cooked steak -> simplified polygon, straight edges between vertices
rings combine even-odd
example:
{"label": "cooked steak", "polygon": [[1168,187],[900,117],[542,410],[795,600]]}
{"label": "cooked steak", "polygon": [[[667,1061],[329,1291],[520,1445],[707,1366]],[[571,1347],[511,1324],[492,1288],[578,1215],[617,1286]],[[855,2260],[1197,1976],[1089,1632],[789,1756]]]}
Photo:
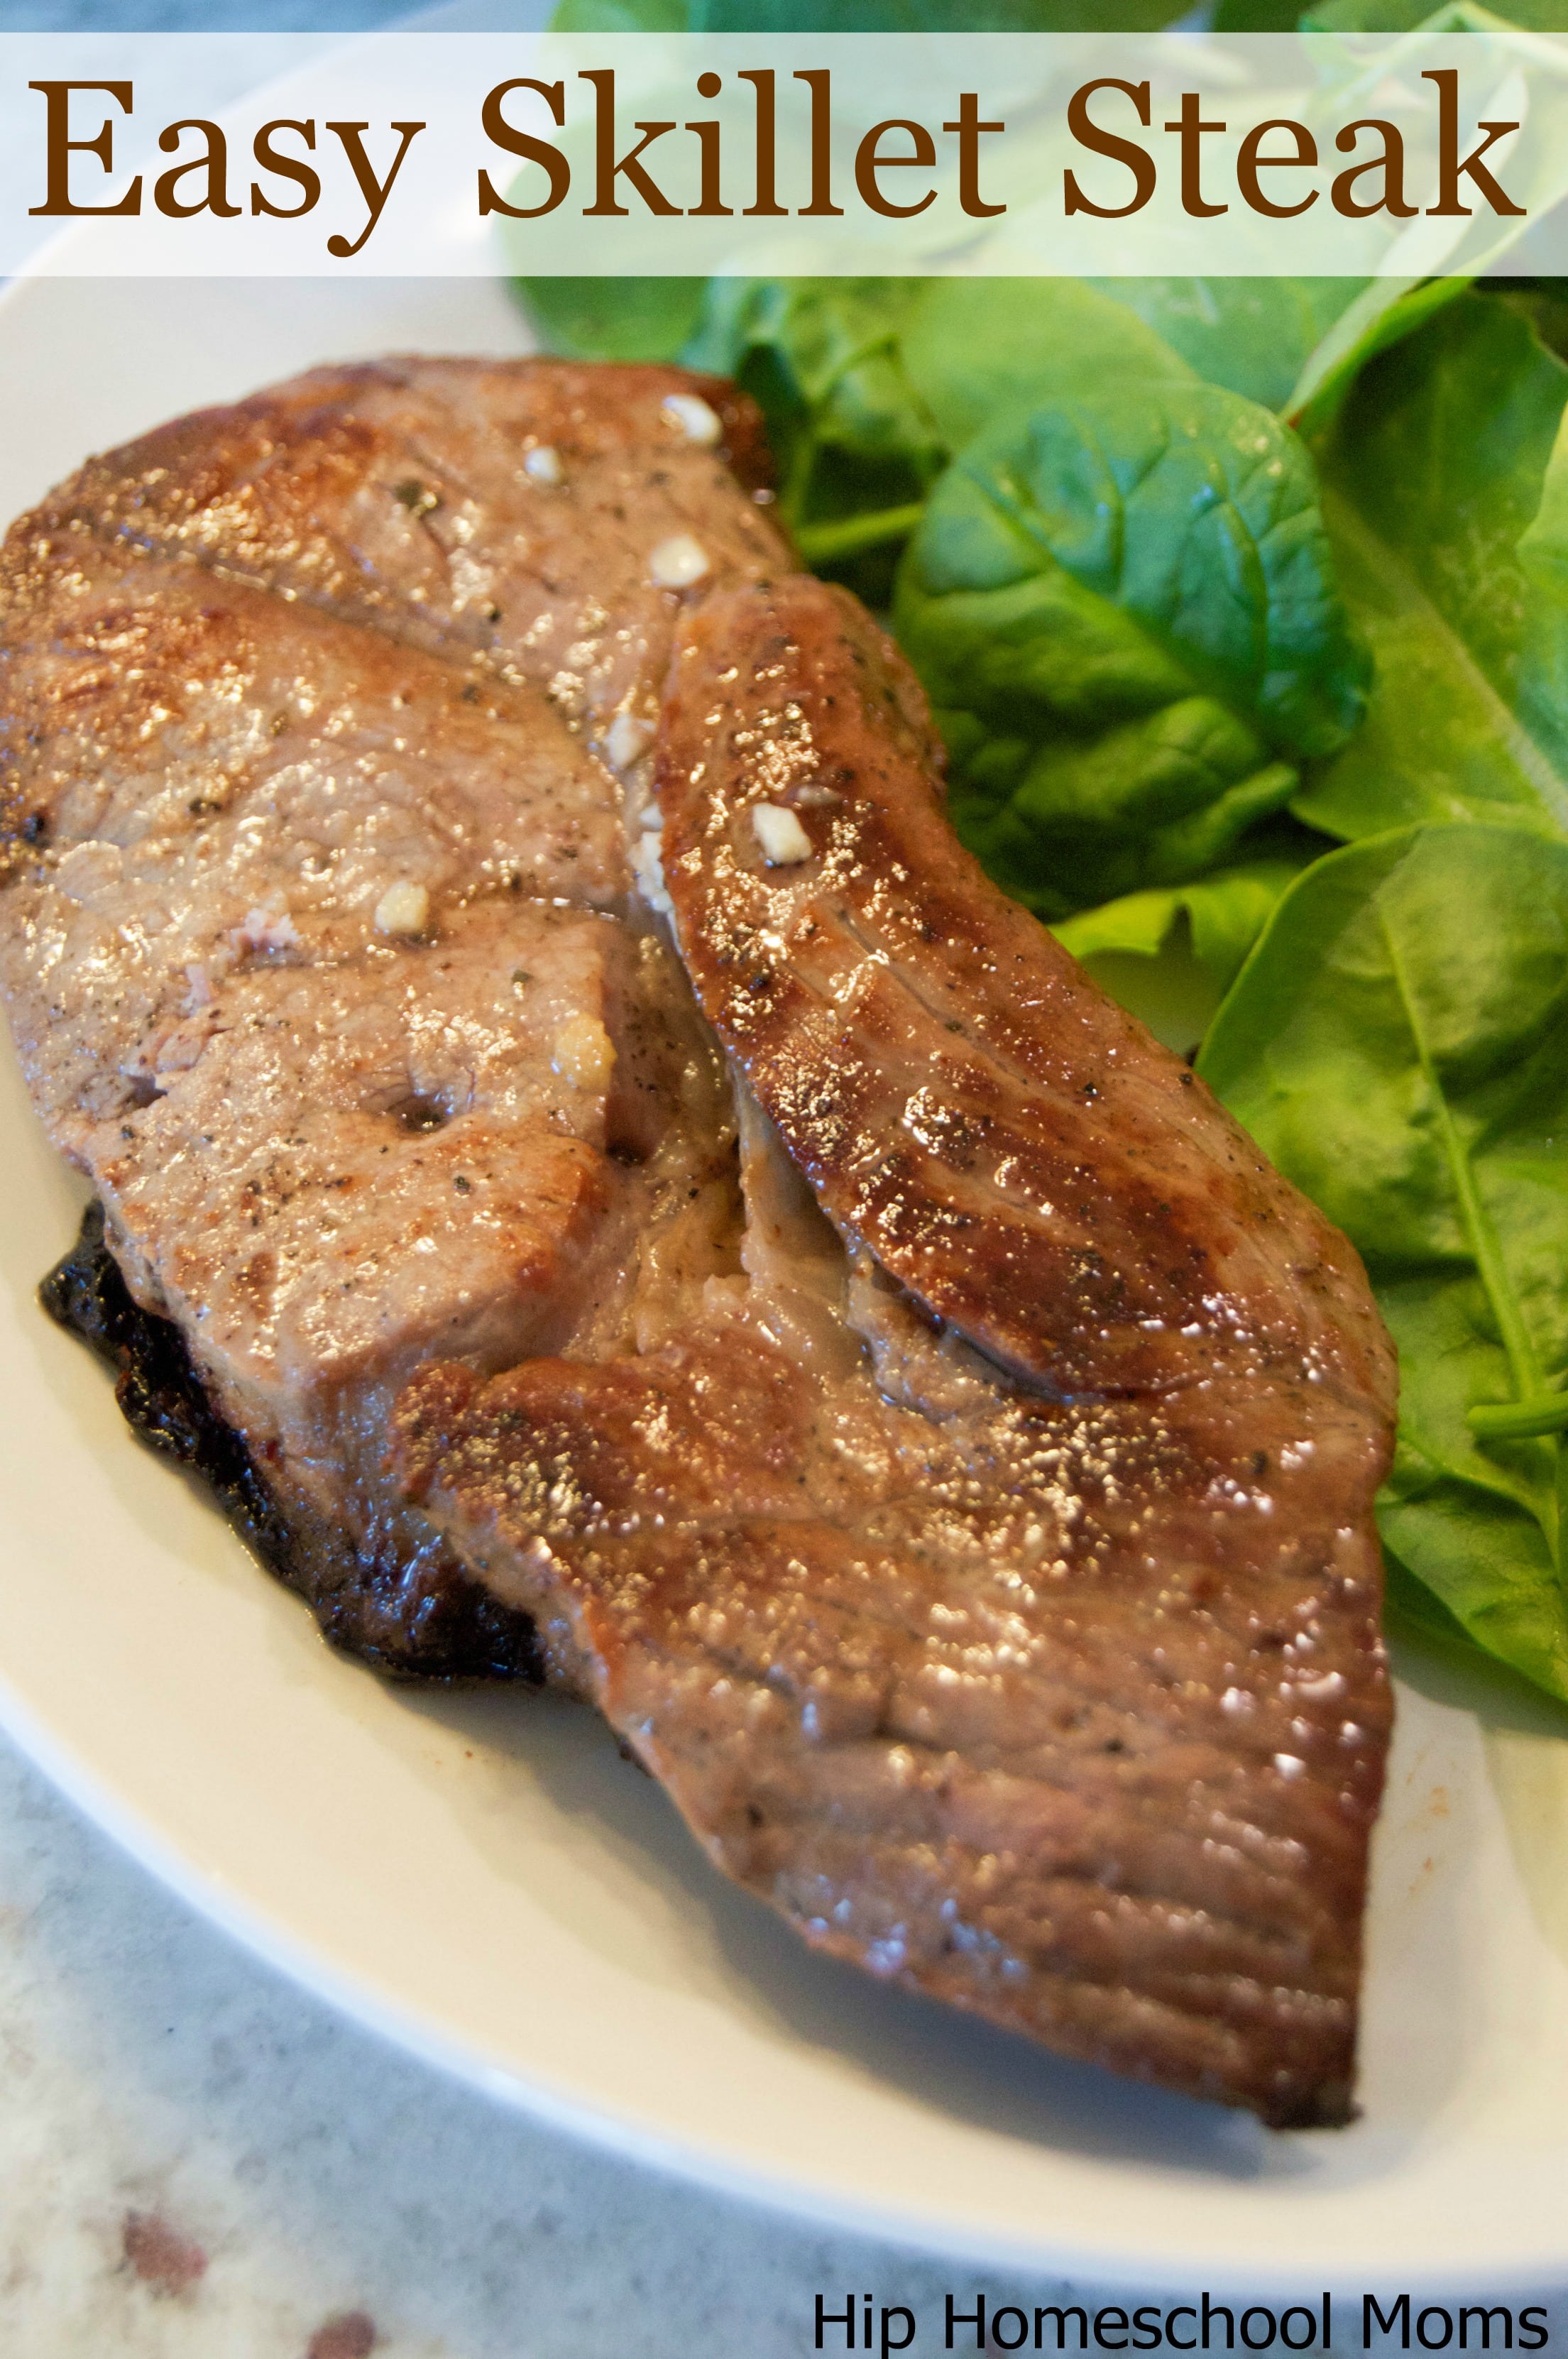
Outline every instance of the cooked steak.
{"label": "cooked steak", "polygon": [[[284,1516],[242,1437],[216,1413],[177,1325],[143,1310],[133,1299],[104,1238],[103,1207],[95,1201],[86,1209],[78,1239],[39,1287],[40,1300],[51,1317],[90,1346],[114,1373],[116,1403],[131,1427],[151,1448],[199,1477],[246,1545],[284,1581],[317,1598],[324,1625],[336,1644],[389,1669],[408,1669],[406,1632],[389,1624],[388,1597],[364,1576],[326,1595],[319,1593],[320,1557]],[[426,1569],[420,1598],[417,1669],[423,1676],[517,1680],[540,1684],[545,1671],[530,1618],[505,1608],[449,1556]],[[384,1652],[388,1634],[394,1644],[390,1660]]]}
{"label": "cooked steak", "polygon": [[[1269,1164],[1186,1065],[1159,1049],[1029,914],[1003,896],[959,843],[943,815],[937,753],[916,683],[892,645],[848,593],[800,576],[711,599],[682,628],[659,761],[667,875],[685,962],[703,1007],[837,1226],[930,1308],[997,1359],[1055,1394],[1163,1392],[1219,1376],[1334,1383],[1383,1430],[1394,1387],[1394,1354],[1354,1249]],[[775,814],[787,814],[790,834],[778,852]]]}
{"label": "cooked steak", "polygon": [[[1380,1794],[1389,1717],[1372,1502],[1391,1447],[1393,1357],[1350,1247],[1268,1167],[1193,1075],[1118,1010],[960,852],[941,817],[937,766],[919,691],[895,652],[850,599],[800,578],[707,601],[683,628],[659,749],[667,883],[698,996],[763,1105],[745,1121],[743,1283],[708,1289],[700,1315],[655,1352],[598,1363],[539,1356],[488,1380],[468,1364],[426,1368],[396,1411],[408,1489],[505,1602],[532,1613],[728,1874],[773,1902],[811,1942],[1077,2054],[1287,2123],[1340,2123],[1350,2110],[1367,1841]],[[837,1227],[789,1181],[769,1115]]]}
{"label": "cooked steak", "polygon": [[734,1188],[733,1118],[719,1060],[676,962],[633,887],[626,814],[682,597],[779,563],[781,545],[726,462],[724,437],[755,467],[753,414],[721,386],[674,371],[419,362],[329,373],[172,427],[89,467],[9,534],[0,569],[0,811],[7,864],[0,903],[0,981],[38,1111],[103,1200],[110,1246],[141,1310],[175,1323],[214,1411],[236,1434],[294,1542],[282,1555],[335,1637],[392,1669],[441,1671],[530,1659],[526,1629],[476,1650],[453,1633],[495,1613],[384,1473],[386,1408],[399,1383],[436,1351],[495,1370],[530,1352],[649,1334],[710,1270]]}
{"label": "cooked steak", "polygon": [[12,532],[0,568],[0,977],[39,1112],[99,1190],[125,1305],[95,1266],[60,1286],[102,1337],[177,1451],[223,1467],[236,1510],[342,1640],[392,1669],[544,1671],[593,1695],[718,1861],[820,1945],[1081,2055],[1291,2123],[1345,2119],[1353,2075],[1362,1896],[1389,1719],[1370,1503],[1389,1449],[1391,1361],[1353,1254],[1267,1167],[1202,1088],[985,883],[947,833],[928,716],[908,671],[853,603],[795,576],[768,518],[755,416],[724,387],[671,371],[415,362],[319,374],[99,460]]}
{"label": "cooked steak", "polygon": [[414,358],[317,370],[233,407],[186,417],[90,463],[14,528],[7,543],[8,597],[26,596],[29,560],[47,571],[86,538],[144,552],[181,556],[452,659],[476,652],[501,677],[540,685],[571,719],[594,721],[656,709],[681,588],[755,577],[779,565],[782,546],[768,521],[769,462],[756,406],[726,383],[667,367]]}

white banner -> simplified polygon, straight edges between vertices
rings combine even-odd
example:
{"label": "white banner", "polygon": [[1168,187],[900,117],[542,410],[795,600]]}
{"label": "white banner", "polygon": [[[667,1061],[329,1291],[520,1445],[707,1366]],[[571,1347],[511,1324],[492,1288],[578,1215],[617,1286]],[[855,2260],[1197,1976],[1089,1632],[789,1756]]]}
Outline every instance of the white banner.
{"label": "white banner", "polygon": [[182,96],[198,45],[211,86],[226,40],[256,53],[255,37],[173,35],[140,45],[134,76],[93,36],[0,36],[6,112],[25,126],[5,174],[0,271],[102,276],[917,274],[1425,277],[1452,271],[1568,271],[1568,38],[1508,31],[1399,37],[1125,35],[555,36],[539,33],[388,32],[341,46],[314,36],[268,41],[272,77],[212,118],[191,114]]}

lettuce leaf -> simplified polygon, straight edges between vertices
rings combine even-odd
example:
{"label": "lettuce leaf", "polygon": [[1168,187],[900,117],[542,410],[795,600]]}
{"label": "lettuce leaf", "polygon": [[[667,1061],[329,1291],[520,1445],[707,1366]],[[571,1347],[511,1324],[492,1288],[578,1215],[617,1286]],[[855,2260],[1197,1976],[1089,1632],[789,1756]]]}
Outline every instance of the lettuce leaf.
{"label": "lettuce leaf", "polygon": [[1320,1204],[1361,1251],[1401,1358],[1399,1453],[1378,1512],[1387,1546],[1481,1647],[1557,1696],[1568,1696],[1568,1595],[1564,1589],[1568,1459],[1568,846],[1514,829],[1459,822],[1398,832],[1343,849],[1314,864],[1286,894],[1204,1041],[1198,1067],[1279,1168]]}
{"label": "lettuce leaf", "polygon": [[1520,307],[1467,293],[1364,372],[1320,454],[1325,509],[1346,600],[1375,653],[1376,684],[1362,733],[1295,800],[1297,815],[1330,833],[1351,840],[1408,823],[1478,816],[1554,834],[1568,832],[1568,462],[1557,449],[1568,391],[1568,367],[1548,350]]}
{"label": "lettuce leaf", "polygon": [[1264,858],[1226,868],[1179,886],[1144,889],[1106,902],[1060,921],[1051,930],[1076,959],[1092,962],[1113,954],[1156,960],[1175,947],[1184,924],[1192,956],[1214,985],[1214,1006],[1235,978],[1279,901],[1310,858],[1311,854],[1293,860],[1284,857]]}
{"label": "lettuce leaf", "polygon": [[1337,595],[1310,461],[1301,445],[1266,411],[1214,386],[1171,383],[1102,386],[1098,397],[1006,419],[970,445],[938,484],[898,573],[894,628],[929,692],[950,750],[953,816],[960,833],[1005,887],[1049,919],[1131,892],[1181,884],[1248,855],[1248,837],[1291,799],[1302,758],[1334,752],[1357,723],[1367,669]]}

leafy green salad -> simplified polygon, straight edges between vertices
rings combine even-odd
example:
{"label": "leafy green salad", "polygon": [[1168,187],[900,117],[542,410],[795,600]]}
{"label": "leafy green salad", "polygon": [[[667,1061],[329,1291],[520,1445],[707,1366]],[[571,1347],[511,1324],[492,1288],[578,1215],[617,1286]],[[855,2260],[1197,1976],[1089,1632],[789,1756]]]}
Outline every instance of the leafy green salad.
{"label": "leafy green salad", "polygon": [[[1397,1611],[1448,1643],[1481,1649],[1568,1700],[1568,281],[1489,280],[529,279],[517,283],[546,345],[589,357],[672,358],[737,377],[765,409],[780,471],[780,511],[806,561],[884,612],[927,690],[948,747],[953,821],[994,877],[1137,1006],[1140,974],[1176,978],[1191,1006],[1200,1070],[1272,1158],[1349,1235],[1365,1258],[1402,1363],[1399,1452],[1379,1511]],[[555,21],[568,29],[942,29],[957,0],[569,0]],[[1068,28],[1087,13],[1050,0],[995,0],[962,14],[971,29]],[[1312,21],[1379,30],[1417,23],[1421,8],[1334,0]],[[1221,29],[1275,29],[1296,18],[1275,0],[1220,0]],[[1134,0],[1094,22],[1148,27],[1171,12]],[[1534,0],[1515,21],[1568,30],[1565,0]]]}

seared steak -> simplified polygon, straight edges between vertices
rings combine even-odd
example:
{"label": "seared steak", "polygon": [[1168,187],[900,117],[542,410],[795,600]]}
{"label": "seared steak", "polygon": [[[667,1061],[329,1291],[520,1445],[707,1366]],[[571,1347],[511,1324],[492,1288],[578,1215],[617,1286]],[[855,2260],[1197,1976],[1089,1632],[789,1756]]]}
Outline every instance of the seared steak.
{"label": "seared steak", "polygon": [[180,1339],[151,1414],[187,1455],[233,1440],[235,1508],[340,1639],[393,1669],[547,1671],[593,1694],[721,1864],[822,1946],[1080,2055],[1290,2123],[1343,2121],[1350,2107],[1366,1858],[1389,1724],[1371,1501],[1389,1449],[1392,1362],[1353,1254],[1264,1163],[1207,1094],[964,859],[942,819],[939,763],[919,690],[855,603],[796,576],[766,516],[755,416],[724,387],[670,371],[416,362],[321,373],[97,461],[11,534],[0,571],[1,978],[36,1100],[57,1142],[93,1179],[134,1306],[75,1280],[116,1360]]}
{"label": "seared steak", "polygon": [[86,1210],[78,1239],[39,1287],[40,1302],[52,1318],[94,1350],[114,1374],[116,1401],[130,1426],[151,1448],[198,1476],[246,1544],[278,1577],[315,1599],[324,1627],[335,1644],[388,1669],[430,1677],[541,1681],[546,1672],[530,1618],[502,1606],[450,1557],[425,1565],[420,1584],[417,1655],[408,1647],[412,1631],[397,1620],[387,1587],[365,1575],[323,1593],[321,1552],[285,1516],[244,1439],[215,1411],[178,1326],[140,1308],[104,1240],[103,1206],[94,1201]]}
{"label": "seared steak", "polygon": [[[1159,1049],[1029,914],[1000,893],[954,837],[942,811],[938,756],[917,685],[891,643],[848,593],[800,576],[717,596],[687,619],[680,642],[658,762],[667,875],[684,961],[703,1007],[838,1227],[929,1307],[998,1360],[1055,1394],[1164,1392],[1218,1376],[1333,1383],[1382,1430],[1394,1386],[1393,1349],[1349,1243],[1277,1172],[1185,1064]],[[787,813],[793,835],[770,857],[769,813]]]}
{"label": "seared steak", "polygon": [[[659,756],[667,884],[699,998],[768,1111],[746,1120],[744,1284],[709,1289],[701,1315],[657,1352],[597,1364],[539,1357],[487,1381],[468,1365],[427,1368],[397,1408],[409,1490],[506,1603],[531,1611],[727,1872],[776,1905],[811,1942],[1076,2053],[1287,2123],[1339,2123],[1350,2109],[1367,1840],[1379,1799],[1389,1720],[1372,1502],[1391,1447],[1393,1358],[1352,1250],[1263,1160],[1195,1078],[1098,992],[1049,937],[994,890],[945,829],[924,707],[897,653],[845,595],[801,579],[713,599],[689,616],[672,675]],[[787,1181],[768,1114],[840,1232]]]}
{"label": "seared steak", "polygon": [[635,1338],[676,1308],[691,1264],[700,1285],[733,1195],[733,1121],[720,1062],[676,962],[633,888],[625,813],[683,595],[779,563],[781,546],[724,461],[724,435],[756,463],[753,416],[723,387],[671,371],[419,362],[330,373],[170,428],[89,467],[9,534],[0,569],[0,816],[7,858],[0,908],[0,978],[34,1098],[53,1136],[103,1196],[109,1242],[140,1309],[175,1323],[216,1412],[240,1438],[294,1543],[283,1555],[333,1636],[389,1668],[442,1672],[530,1660],[522,1625],[491,1645],[494,1611],[385,1477],[385,1411],[398,1384],[435,1351],[495,1370],[535,1350]]}
{"label": "seared steak", "polygon": [[656,707],[680,598],[649,564],[656,552],[690,538],[707,560],[702,588],[777,569],[782,546],[765,518],[770,469],[757,410],[729,384],[667,367],[414,358],[317,370],[231,408],[193,414],[88,464],[14,528],[6,545],[10,596],[46,597],[48,568],[86,538],[141,552],[180,556],[454,660],[474,651],[506,679],[539,684],[570,719],[591,721]]}

